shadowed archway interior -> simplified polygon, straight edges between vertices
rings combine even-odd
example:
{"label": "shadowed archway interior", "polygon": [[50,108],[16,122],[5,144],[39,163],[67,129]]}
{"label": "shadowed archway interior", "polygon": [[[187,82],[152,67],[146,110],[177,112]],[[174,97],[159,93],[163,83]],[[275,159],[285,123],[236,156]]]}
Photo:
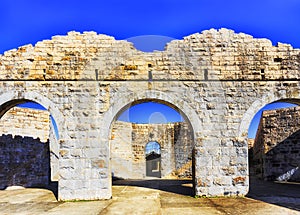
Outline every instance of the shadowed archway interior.
{"label": "shadowed archway interior", "polygon": [[[151,113],[146,117],[153,116],[153,112],[158,115],[161,114],[163,120],[154,122],[150,120],[146,123],[132,122],[119,120],[123,117],[117,117],[111,127],[111,136],[110,141],[112,173],[114,179],[138,179],[142,180],[152,177],[166,179],[182,179],[191,180],[190,182],[192,185],[193,173],[193,130],[189,122],[185,120],[174,122],[165,121],[169,118],[164,111],[158,112],[147,110]],[[136,112],[128,112],[128,109],[133,108],[141,104],[149,105],[149,100],[140,100],[129,105],[122,109],[118,116],[121,116],[125,113],[136,114]],[[153,107],[154,102],[160,107],[161,104],[176,112],[183,119],[188,119],[178,112],[178,108],[173,109],[174,105],[170,105],[166,102],[152,99],[149,108]],[[138,117],[143,117],[140,113]],[[129,115],[127,118],[130,119]]]}
{"label": "shadowed archway interior", "polygon": [[58,166],[58,141],[53,124],[51,121],[50,114],[46,109],[37,103],[35,108],[26,107],[22,107],[22,104],[25,104],[33,101],[22,99],[17,100],[13,100],[2,105],[0,120],[0,149],[0,157],[1,173],[0,182],[1,190],[11,186],[34,187],[39,187],[49,189],[57,196]]}

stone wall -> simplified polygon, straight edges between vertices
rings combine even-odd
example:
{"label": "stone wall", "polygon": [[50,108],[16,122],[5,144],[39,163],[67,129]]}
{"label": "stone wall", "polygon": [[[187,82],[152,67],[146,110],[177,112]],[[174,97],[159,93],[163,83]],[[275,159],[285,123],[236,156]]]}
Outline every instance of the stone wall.
{"label": "stone wall", "polygon": [[174,152],[175,160],[175,173],[176,173],[180,176],[186,177],[190,177],[191,178],[193,174],[192,171],[192,162],[193,156],[194,142],[192,128],[186,123],[177,123],[175,124],[174,125],[174,148],[175,154]]}
{"label": "stone wall", "polygon": [[161,174],[162,178],[167,177],[192,177],[192,162],[193,138],[191,133],[190,126],[186,123],[150,124],[140,124],[118,121],[113,123],[111,138],[111,155],[112,171],[114,176],[120,178],[142,179],[146,177],[146,159],[145,148],[148,142],[159,142],[161,149]]}
{"label": "stone wall", "polygon": [[[26,140],[30,140],[29,136],[30,138],[38,140],[33,140],[37,143],[40,139],[40,142],[45,144],[45,148],[50,146],[50,159],[51,181],[58,181],[58,143],[52,123],[51,123],[49,111],[29,108],[13,107],[6,112],[0,119],[0,134],[3,135],[20,136]],[[12,138],[12,141],[20,140],[20,138],[16,139]],[[19,148],[26,153],[27,153],[25,149]],[[17,150],[16,148],[11,150]],[[8,145],[3,145],[4,147]],[[17,144],[17,142],[14,143]]]}
{"label": "stone wall", "polygon": [[253,163],[254,163],[255,172],[260,177],[266,180],[283,180],[300,181],[300,176],[298,168],[300,167],[300,120],[299,116],[300,112],[300,107],[291,107],[293,108],[288,108],[264,111],[260,122],[253,149],[254,157]]}
{"label": "stone wall", "polygon": [[47,142],[49,138],[50,122],[50,115],[48,111],[34,109],[28,108],[13,107],[2,116],[0,120],[0,134],[10,134],[13,136],[17,135],[25,137],[39,138],[41,142]]}
{"label": "stone wall", "polygon": [[260,108],[269,103],[282,100],[300,103],[300,50],[279,42],[275,47],[270,40],[253,38],[252,36],[225,29],[213,29],[187,36],[180,40],[170,41],[164,51],[145,53],[137,50],[128,41],[118,41],[111,37],[93,32],[71,32],[64,36],[55,36],[50,39],[39,42],[35,45],[23,46],[0,55],[0,116],[13,106],[23,101],[34,101],[44,106],[51,114],[57,122],[60,134],[57,149],[59,149],[59,180],[58,198],[62,200],[81,199],[109,199],[112,195],[111,182],[110,143],[111,124],[123,110],[131,105],[147,101],[155,101],[169,105],[179,111],[192,126],[194,141],[194,173],[195,194],[208,196],[231,195],[246,195],[249,187],[247,133],[251,120]]}
{"label": "stone wall", "polygon": [[249,35],[242,33],[237,34],[227,29],[216,30],[212,29],[186,36],[183,40],[174,40],[167,44],[165,51],[161,52],[146,53],[136,50],[131,43],[124,41],[118,41],[108,35],[99,35],[95,32],[85,32],[81,34],[77,32],[69,32],[67,36],[53,36],[51,40],[45,40],[37,43],[34,47],[30,45],[23,46],[0,55],[0,79],[31,80],[124,80],[148,80],[148,70],[152,70],[152,79],[167,80],[204,80],[208,79],[219,80],[262,80],[295,79],[300,77],[298,73],[300,57],[298,50],[287,44],[278,43],[277,47],[273,46],[271,41],[266,39],[256,39]]}
{"label": "stone wall", "polygon": [[130,123],[122,122],[123,121],[118,121],[113,124],[111,135],[110,145],[111,151],[111,162],[112,168],[111,166],[112,176],[114,177],[127,179],[128,178],[139,178],[139,176],[134,174],[136,173],[136,172],[133,166],[133,158],[132,135],[132,127]]}
{"label": "stone wall", "polygon": [[9,186],[37,187],[48,187],[50,180],[50,163],[49,142],[42,142],[38,139],[34,139],[31,137],[26,137],[7,135],[0,135],[0,189],[4,189]]}

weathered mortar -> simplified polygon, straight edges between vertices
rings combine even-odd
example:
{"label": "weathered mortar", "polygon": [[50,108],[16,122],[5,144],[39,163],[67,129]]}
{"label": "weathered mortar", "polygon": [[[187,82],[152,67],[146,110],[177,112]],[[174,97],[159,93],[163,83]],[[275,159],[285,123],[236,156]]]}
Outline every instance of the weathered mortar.
{"label": "weathered mortar", "polygon": [[211,29],[169,43],[163,52],[145,53],[135,50],[133,45],[125,41],[118,41],[111,37],[90,32],[71,32],[66,36],[56,36],[51,39],[37,43],[34,47],[30,45],[6,52],[0,56],[0,98],[1,112],[21,100],[30,100],[42,104],[56,120],[59,130],[59,200],[80,199],[106,199],[111,197],[111,173],[109,140],[111,124],[123,109],[135,103],[154,100],[170,105],[181,112],[191,122],[194,137],[195,169],[195,194],[211,196],[220,195],[246,195],[248,191],[248,166],[247,131],[254,114],[264,105],[277,100],[299,99],[299,79],[300,51],[280,42],[276,47],[268,39],[257,39],[245,34],[237,34],[230,30],[224,29],[217,30]]}
{"label": "weathered mortar", "polygon": [[[300,107],[291,107],[293,108],[288,108],[264,111],[260,122],[253,149],[254,157],[254,167],[258,176],[266,180],[274,180],[292,170],[300,167],[300,135],[299,131],[300,127],[300,122],[299,117],[300,111]],[[295,181],[300,181],[300,174],[296,172],[293,176],[287,178],[288,180]]]}

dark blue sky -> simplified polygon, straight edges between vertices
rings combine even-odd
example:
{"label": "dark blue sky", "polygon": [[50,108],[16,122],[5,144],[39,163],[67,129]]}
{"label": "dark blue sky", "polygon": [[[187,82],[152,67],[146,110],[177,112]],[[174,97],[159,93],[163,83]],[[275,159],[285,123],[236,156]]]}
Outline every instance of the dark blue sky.
{"label": "dark blue sky", "polygon": [[179,0],[153,0],[149,1],[111,0],[107,1],[93,0],[78,1],[74,0],[0,0],[0,53],[19,46],[30,43],[34,44],[43,39],[49,39],[54,35],[64,35],[69,31],[74,30],[82,32],[85,31],[95,31],[113,36],[117,39],[125,39],[131,37],[143,35],[161,35],[179,39],[187,35],[207,29],[224,27],[232,29],[238,32],[242,32],[250,34],[256,37],[270,38],[274,43],[279,41],[292,44],[295,47],[300,48],[300,0],[254,0],[250,1],[232,0]]}
{"label": "dark blue sky", "polygon": [[126,110],[119,116],[118,120],[137,123],[162,123],[175,122],[179,122],[184,121],[179,112],[166,105],[154,102],[147,102],[143,103],[132,106]]}

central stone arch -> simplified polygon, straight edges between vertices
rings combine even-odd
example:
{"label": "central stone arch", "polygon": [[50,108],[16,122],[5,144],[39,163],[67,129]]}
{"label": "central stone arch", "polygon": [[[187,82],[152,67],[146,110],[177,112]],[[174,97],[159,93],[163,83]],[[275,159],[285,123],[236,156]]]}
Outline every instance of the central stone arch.
{"label": "central stone arch", "polygon": [[[156,101],[160,103],[165,104],[173,108],[179,112],[184,119],[190,126],[192,130],[192,134],[194,143],[193,142],[194,148],[196,145],[197,137],[200,134],[202,126],[199,117],[195,112],[195,110],[190,107],[187,103],[179,99],[180,98],[175,96],[177,95],[165,93],[160,91],[148,90],[149,91],[140,92],[133,95],[132,93],[121,93],[117,96],[115,98],[116,103],[112,104],[109,109],[104,115],[103,122],[109,122],[101,130],[101,137],[102,145],[106,145],[107,149],[107,155],[110,155],[110,143],[109,139],[110,135],[111,127],[113,123],[122,112],[133,104],[141,103],[147,101]],[[111,171],[110,156],[107,161],[108,163],[108,172],[109,178],[111,181]],[[109,189],[111,194],[111,186],[112,182],[109,181],[110,185]],[[195,174],[192,180],[195,180],[196,176]]]}

